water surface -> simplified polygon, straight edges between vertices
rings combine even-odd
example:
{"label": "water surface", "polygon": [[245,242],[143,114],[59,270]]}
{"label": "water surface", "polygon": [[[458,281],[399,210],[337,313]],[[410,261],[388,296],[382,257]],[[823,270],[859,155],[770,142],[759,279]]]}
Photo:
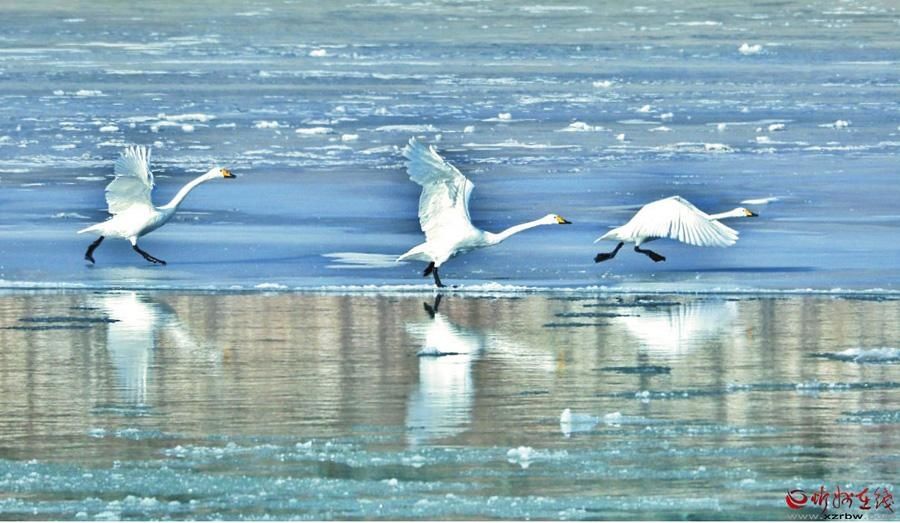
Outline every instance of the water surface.
{"label": "water surface", "polygon": [[0,514],[5,518],[151,519],[164,518],[517,518],[554,519],[641,518],[786,518],[784,496],[788,489],[895,487],[897,474],[900,302],[883,298],[530,295],[500,298],[447,294],[436,304],[432,294],[370,295],[127,293],[4,294],[0,303]]}

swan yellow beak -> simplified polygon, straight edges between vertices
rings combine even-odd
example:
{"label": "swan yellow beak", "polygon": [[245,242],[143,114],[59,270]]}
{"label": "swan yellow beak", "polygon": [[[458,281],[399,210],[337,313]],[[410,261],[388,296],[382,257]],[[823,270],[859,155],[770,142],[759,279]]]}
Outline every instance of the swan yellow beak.
{"label": "swan yellow beak", "polygon": [[573,223],[569,221],[562,217],[558,215],[557,214],[556,219],[558,224],[570,224]]}
{"label": "swan yellow beak", "polygon": [[236,176],[226,169],[221,169],[222,173],[224,178],[228,178],[232,179],[237,177]]}
{"label": "swan yellow beak", "polygon": [[746,211],[746,216],[749,217],[758,217],[758,214],[749,210]]}

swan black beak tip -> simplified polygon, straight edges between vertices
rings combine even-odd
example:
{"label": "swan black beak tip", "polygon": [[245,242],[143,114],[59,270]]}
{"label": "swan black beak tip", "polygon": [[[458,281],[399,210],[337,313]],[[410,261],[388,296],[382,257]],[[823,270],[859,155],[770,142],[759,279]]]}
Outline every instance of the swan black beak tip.
{"label": "swan black beak tip", "polygon": [[222,169],[223,177],[227,179],[235,179],[236,177],[232,172],[227,169]]}
{"label": "swan black beak tip", "polygon": [[759,215],[759,214],[752,211],[750,211],[748,215],[748,217],[758,217]]}
{"label": "swan black beak tip", "polygon": [[572,222],[560,216],[556,216],[557,222],[559,224],[572,224]]}

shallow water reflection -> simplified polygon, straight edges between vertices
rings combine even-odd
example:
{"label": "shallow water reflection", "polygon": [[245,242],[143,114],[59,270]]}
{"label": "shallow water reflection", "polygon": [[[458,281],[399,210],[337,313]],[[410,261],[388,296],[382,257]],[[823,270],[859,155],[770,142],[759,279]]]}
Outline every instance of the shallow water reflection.
{"label": "shallow water reflection", "polygon": [[546,296],[495,297],[398,295],[223,294],[106,292],[53,294],[7,294],[0,297],[0,512],[4,517],[119,518],[411,518],[784,517],[785,489],[896,485],[900,300],[823,297]]}

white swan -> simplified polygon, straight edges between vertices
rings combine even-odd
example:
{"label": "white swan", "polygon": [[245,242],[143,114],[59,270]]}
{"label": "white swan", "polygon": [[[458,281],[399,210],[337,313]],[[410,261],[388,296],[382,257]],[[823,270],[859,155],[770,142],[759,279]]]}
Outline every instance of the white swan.
{"label": "white swan", "polygon": [[419,207],[420,226],[426,237],[425,242],[414,247],[399,257],[397,261],[412,259],[430,262],[422,275],[433,274],[435,285],[443,288],[438,271],[442,264],[452,257],[477,249],[498,244],[516,233],[541,225],[571,224],[559,215],[549,214],[539,219],[511,227],[497,234],[477,229],[471,222],[468,207],[470,196],[474,185],[461,172],[438,155],[433,146],[426,146],[412,138],[402,152],[407,161],[407,171],[411,180],[422,186]]}
{"label": "white swan", "polygon": [[680,196],[673,196],[646,204],[624,225],[613,229],[598,238],[595,243],[602,240],[612,240],[620,242],[613,251],[606,253],[598,253],[593,260],[598,263],[613,258],[625,243],[635,243],[634,250],[648,256],[655,262],[665,261],[665,257],[650,250],[640,249],[641,245],[653,240],[663,238],[673,239],[691,245],[725,247],[733,245],[738,240],[738,232],[724,225],[717,220],[726,218],[753,217],[758,215],[742,206],[723,213],[708,215]]}
{"label": "white swan", "polygon": [[113,216],[107,220],[78,231],[78,233],[100,233],[99,238],[89,245],[84,258],[94,264],[93,252],[107,236],[130,240],[134,250],[150,262],[165,265],[165,262],[140,249],[137,244],[137,239],[160,227],[172,218],[182,201],[190,191],[203,182],[219,178],[236,178],[228,169],[216,167],[186,184],[167,205],[155,207],[150,196],[155,182],[149,166],[150,149],[142,146],[132,146],[125,149],[115,163],[115,178],[107,185],[105,194],[109,212]]}

